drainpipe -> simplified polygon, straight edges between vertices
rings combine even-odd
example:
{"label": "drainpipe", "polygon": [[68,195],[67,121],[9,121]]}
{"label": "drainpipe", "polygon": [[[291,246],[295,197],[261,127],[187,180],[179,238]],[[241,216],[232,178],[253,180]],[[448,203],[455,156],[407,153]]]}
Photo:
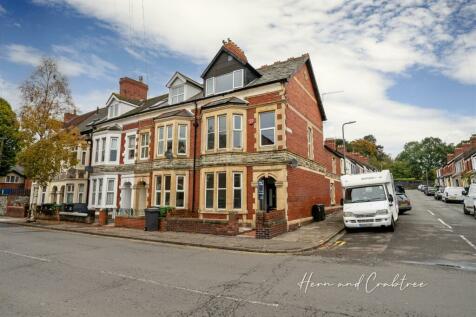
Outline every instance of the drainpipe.
{"label": "drainpipe", "polygon": [[195,104],[194,123],[193,122],[194,130],[194,146],[193,159],[192,190],[192,212],[195,212],[195,196],[196,176],[196,150],[197,140],[198,120],[198,108],[196,100],[194,103]]}

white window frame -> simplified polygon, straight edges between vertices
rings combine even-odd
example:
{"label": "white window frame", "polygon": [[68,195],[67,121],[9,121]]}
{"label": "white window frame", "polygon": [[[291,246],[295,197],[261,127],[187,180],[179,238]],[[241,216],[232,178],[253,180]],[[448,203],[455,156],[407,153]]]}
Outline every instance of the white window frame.
{"label": "white window frame", "polygon": [[101,206],[102,205],[103,187],[103,178],[98,178],[98,182],[97,199],[97,206]]}
{"label": "white window frame", "polygon": [[78,203],[83,203],[84,196],[85,190],[85,184],[78,184]]}
{"label": "white window frame", "polygon": [[[232,209],[236,210],[240,210],[243,209],[243,173],[241,172],[233,172],[232,175],[232,191],[233,189],[232,196]],[[240,190],[240,207],[238,208],[235,207],[235,190]],[[235,187],[235,175],[239,175],[240,179],[240,182],[239,187]]]}
{"label": "white window frame", "polygon": [[[186,155],[188,150],[187,143],[188,129],[188,125],[186,124],[178,124],[178,129],[177,127],[178,132],[177,133],[178,137],[177,148],[177,154],[184,155]],[[183,142],[184,144],[184,150],[182,153],[180,150],[180,143]],[[183,127],[184,131],[184,136],[181,136],[181,130]]]}
{"label": "white window frame", "polygon": [[[129,161],[134,161],[135,157],[136,147],[136,137],[133,133],[132,135],[127,135],[127,145],[126,160]],[[131,140],[135,140],[133,142],[132,148],[131,145]],[[132,159],[131,156],[131,152],[132,154]]]}
{"label": "white window frame", "polygon": [[[269,111],[264,111],[259,113],[259,117],[258,117],[260,129],[259,132],[259,141],[260,147],[274,147],[276,144],[276,112],[275,110],[271,110]],[[269,113],[272,112],[274,116],[274,126],[272,127],[266,128],[262,128],[261,123],[261,115],[267,113]],[[265,145],[262,144],[262,131],[264,131],[265,130],[273,130],[273,144]]]}
{"label": "white window frame", "polygon": [[[206,96],[225,93],[237,89],[244,87],[244,69],[239,69],[234,71],[217,76],[208,78],[205,83],[206,92]],[[216,92],[216,79],[222,77],[226,76],[231,74],[232,80],[232,88],[228,90],[220,91]],[[241,72],[241,85],[237,85],[235,82],[235,73],[239,73],[237,72]],[[209,82],[213,82],[212,90],[210,93],[209,89]]]}
{"label": "white window frame", "polygon": [[[186,202],[185,187],[186,189],[185,175],[176,175],[176,179],[175,198],[175,207],[179,209],[181,209],[185,208]],[[177,203],[177,199],[178,193],[182,193],[183,195],[183,205],[179,206]],[[180,191],[178,186],[179,184],[179,178],[183,179],[182,180],[183,187]]]}
{"label": "white window frame", "polygon": [[102,137],[101,140],[101,149],[100,158],[100,162],[104,162],[106,159],[106,145],[107,139],[106,137]]}
{"label": "white window frame", "polygon": [[[233,148],[238,149],[243,149],[243,115],[241,114],[233,114],[232,119],[232,125],[233,129],[232,134],[232,140]],[[239,134],[239,146],[236,146],[235,143],[235,134]],[[235,118],[239,118],[240,122],[240,127],[238,128],[236,127],[235,122]]]}
{"label": "white window frame", "polygon": [[[145,160],[149,158],[149,150],[150,136],[150,132],[140,133],[141,140],[140,149],[141,149],[140,154],[140,158],[141,160]],[[145,149],[146,156],[143,156],[144,150]]]}
{"label": "white window frame", "polygon": [[[217,193],[216,198],[216,202],[217,210],[226,210],[227,206],[227,172],[225,171],[219,171],[217,172],[216,173],[216,186],[217,190],[216,191]],[[220,191],[224,191],[225,193],[225,205],[224,207],[220,207],[219,204],[219,197]],[[220,186],[219,181],[220,177],[219,176],[220,174],[224,174],[225,176],[225,187],[218,187]]]}
{"label": "white window frame", "polygon": [[[65,199],[66,203],[70,204],[74,203],[74,184],[70,183],[67,183],[65,187]],[[71,197],[70,201],[68,201],[68,197]]]}
{"label": "white window frame", "polygon": [[[109,152],[109,162],[116,162],[118,158],[118,157],[119,137],[110,137]],[[115,152],[115,159],[113,160],[111,159],[113,155],[112,156],[114,150]],[[113,140],[115,140],[115,145],[113,148]]]}
{"label": "white window frame", "polygon": [[[115,178],[106,178],[106,196],[105,205],[108,206],[114,206],[115,198]],[[110,182],[112,182],[112,190],[110,187]],[[110,199],[109,200],[111,194],[112,198]]]}
{"label": "white window frame", "polygon": [[99,152],[100,140],[101,139],[97,138],[95,140],[95,163],[98,163],[99,161]]}
{"label": "white window frame", "polygon": [[[185,86],[183,83],[182,85],[178,85],[170,88],[171,102],[171,104],[176,104],[184,101],[185,99]],[[179,89],[182,88],[182,92],[180,94]],[[179,100],[180,98],[181,96],[181,100]]]}
{"label": "white window frame", "polygon": [[173,153],[174,151],[174,125],[172,124],[170,124],[165,126],[166,137],[165,148],[165,152],[168,152],[169,150],[169,140],[170,142],[170,153]]}
{"label": "white window frame", "polygon": [[165,151],[165,126],[161,126],[157,128],[157,155],[164,155]]}
{"label": "white window frame", "polygon": [[[228,141],[227,124],[227,115],[225,114],[219,114],[221,115],[217,115],[216,119],[218,126],[217,140],[218,145],[218,149],[226,149],[228,145]],[[225,143],[223,147],[220,143],[220,136],[223,135],[224,133],[225,139]],[[221,117],[223,119],[221,124],[220,121]],[[224,125],[224,127],[221,126]]]}
{"label": "white window frame", "polygon": [[93,206],[97,205],[97,200],[96,202],[97,194],[97,179],[95,178],[93,179],[92,180],[92,195],[91,199],[92,203]]}

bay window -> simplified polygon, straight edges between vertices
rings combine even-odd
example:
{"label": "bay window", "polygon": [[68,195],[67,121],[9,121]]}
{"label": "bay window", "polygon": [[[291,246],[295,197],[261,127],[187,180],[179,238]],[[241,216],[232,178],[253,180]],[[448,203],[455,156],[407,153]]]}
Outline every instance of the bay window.
{"label": "bay window", "polygon": [[72,204],[74,199],[74,184],[66,184],[66,203],[68,204]]}
{"label": "bay window", "polygon": [[98,139],[96,139],[95,142],[95,161],[96,163],[99,162],[99,144],[100,140]]}
{"label": "bay window", "polygon": [[78,203],[83,203],[83,199],[84,195],[85,185],[83,184],[79,184],[78,187]]}
{"label": "bay window", "polygon": [[107,179],[106,196],[106,205],[113,205],[114,203],[114,191],[115,179],[113,178],[109,178]]}
{"label": "bay window", "polygon": [[270,111],[266,112],[262,112],[259,114],[260,136],[260,145],[263,146],[270,146],[275,144],[275,112],[273,111]]}
{"label": "bay window", "polygon": [[185,204],[185,177],[182,175],[178,175],[176,178],[176,200],[175,207],[178,208],[184,208]]}
{"label": "bay window", "polygon": [[102,137],[104,138],[101,138],[101,162],[104,162],[105,160],[106,143],[106,137]]}
{"label": "bay window", "polygon": [[221,172],[217,174],[217,208],[220,209],[225,209],[226,207],[226,172]]}
{"label": "bay window", "polygon": [[241,115],[233,115],[233,147],[236,148],[242,148],[242,124],[243,116]]}
{"label": "bay window", "polygon": [[160,206],[161,205],[162,195],[162,175],[158,175],[160,176],[156,176],[156,180],[155,197],[155,204],[156,206]]}
{"label": "bay window", "polygon": [[172,153],[173,151],[173,125],[167,125],[166,128],[167,135],[166,152]]}
{"label": "bay window", "polygon": [[95,179],[93,179],[92,184],[92,205],[95,205],[96,203],[97,184],[97,180]]}
{"label": "bay window", "polygon": [[218,148],[222,149],[227,147],[227,130],[226,119],[227,119],[226,115],[221,115],[219,116],[218,117]]}
{"label": "bay window", "polygon": [[205,208],[210,209],[212,209],[214,205],[214,173],[206,173],[205,176],[205,203]]}
{"label": "bay window", "polygon": [[187,133],[187,125],[178,125],[178,146],[177,153],[180,154],[186,154],[187,148],[186,149]]}
{"label": "bay window", "polygon": [[103,179],[101,178],[99,178],[98,183],[98,192],[97,197],[98,195],[97,204],[97,205],[101,205],[102,203],[102,197],[103,183]]}
{"label": "bay window", "polygon": [[242,173],[233,173],[233,209],[241,209],[242,207]]}
{"label": "bay window", "polygon": [[207,150],[211,150],[214,149],[215,145],[215,119],[214,117],[211,117],[207,118]]}
{"label": "bay window", "polygon": [[117,160],[118,144],[118,137],[112,137],[110,140],[110,148],[109,157],[109,161],[114,162]]}
{"label": "bay window", "polygon": [[164,153],[164,127],[159,127],[158,130],[158,137],[157,150],[157,154],[159,155],[163,155]]}
{"label": "bay window", "polygon": [[165,178],[164,183],[164,206],[170,206],[171,196],[171,175],[165,175],[164,178]]}

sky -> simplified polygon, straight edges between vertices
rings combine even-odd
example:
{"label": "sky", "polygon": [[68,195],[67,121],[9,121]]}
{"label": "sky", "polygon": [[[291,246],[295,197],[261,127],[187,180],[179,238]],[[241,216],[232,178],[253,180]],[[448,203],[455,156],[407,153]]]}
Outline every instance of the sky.
{"label": "sky", "polygon": [[372,133],[389,154],[396,156],[407,142],[420,140],[428,136],[440,137],[443,141],[457,143],[476,132],[476,1],[404,0],[397,1],[331,0],[247,0],[237,1],[215,0],[192,1],[138,0],[0,0],[0,95],[18,109],[22,105],[17,87],[29,76],[43,56],[52,56],[57,60],[60,70],[68,77],[76,106],[83,113],[104,105],[111,93],[118,91],[119,77],[143,78],[149,86],[149,97],[166,92],[165,84],[177,70],[200,82],[200,74],[219,49],[223,40],[230,38],[244,50],[254,68],[309,52],[328,119],[325,123],[325,137],[341,137],[341,123],[352,120],[358,122],[346,128],[346,139],[356,139]]}

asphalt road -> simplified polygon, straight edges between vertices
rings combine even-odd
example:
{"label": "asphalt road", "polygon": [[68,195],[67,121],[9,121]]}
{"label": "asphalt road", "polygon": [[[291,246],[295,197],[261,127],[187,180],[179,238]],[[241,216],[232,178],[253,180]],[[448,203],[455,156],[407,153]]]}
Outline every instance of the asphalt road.
{"label": "asphalt road", "polygon": [[476,278],[476,251],[461,236],[465,237],[469,242],[476,243],[476,219],[463,215],[461,205],[445,205],[416,192],[410,194],[415,208],[400,219],[394,234],[375,230],[346,234],[311,254],[298,256],[284,255],[267,255],[166,245],[43,230],[33,228],[0,224],[0,316],[403,316],[476,316]]}

